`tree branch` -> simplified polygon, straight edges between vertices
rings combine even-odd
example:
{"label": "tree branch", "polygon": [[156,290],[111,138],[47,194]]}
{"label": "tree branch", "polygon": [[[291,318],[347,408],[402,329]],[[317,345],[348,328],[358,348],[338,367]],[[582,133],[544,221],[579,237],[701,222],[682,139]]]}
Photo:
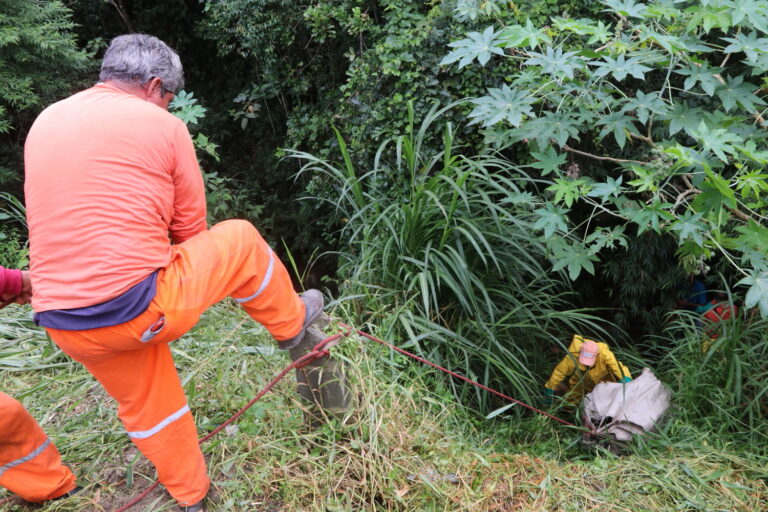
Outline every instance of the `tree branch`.
{"label": "tree branch", "polygon": [[649,163],[635,160],[619,159],[610,157],[600,156],[589,153],[572,148],[567,145],[563,145],[562,148],[567,151],[584,156],[595,159],[603,161],[609,161],[619,163],[635,163],[645,165]]}
{"label": "tree branch", "polygon": [[135,32],[133,28],[132,24],[128,16],[122,0],[109,0],[110,2],[115,8],[123,20],[130,34]]}

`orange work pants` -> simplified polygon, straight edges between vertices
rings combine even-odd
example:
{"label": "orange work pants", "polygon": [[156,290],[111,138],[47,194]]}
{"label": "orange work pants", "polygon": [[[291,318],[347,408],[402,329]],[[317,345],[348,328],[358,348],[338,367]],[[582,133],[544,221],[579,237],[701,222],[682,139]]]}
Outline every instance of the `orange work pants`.
{"label": "orange work pants", "polygon": [[29,502],[40,502],[61,496],[75,488],[75,478],[71,471],[63,464],[57,449],[34,419],[19,402],[0,391],[0,486],[5,487]]}
{"label": "orange work pants", "polygon": [[100,381],[106,390],[118,403],[118,414],[133,443],[156,467],[159,480],[180,505],[194,504],[205,496],[210,485],[194,422],[167,343],[177,339],[195,325],[204,310],[228,296],[235,298],[252,318],[263,325],[276,340],[285,340],[297,335],[303,326],[305,305],[293,288],[287,270],[253,226],[243,220],[229,220],[221,223],[172,248],[173,254],[170,264],[158,273],[156,295],[146,311],[134,319],[119,325],[79,331],[67,331],[48,328],[49,334],[62,350],[81,363]]}

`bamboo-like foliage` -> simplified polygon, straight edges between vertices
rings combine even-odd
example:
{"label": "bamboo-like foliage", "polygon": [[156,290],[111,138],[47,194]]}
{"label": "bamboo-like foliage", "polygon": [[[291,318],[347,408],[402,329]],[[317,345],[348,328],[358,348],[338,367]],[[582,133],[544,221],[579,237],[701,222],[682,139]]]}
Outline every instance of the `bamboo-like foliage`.
{"label": "bamboo-like foliage", "polygon": [[768,338],[768,320],[761,318],[755,311],[741,310],[739,314],[715,324],[702,320],[699,315],[680,313],[663,335],[653,340],[662,354],[658,365],[665,381],[673,388],[676,407],[679,414],[693,423],[706,423],[712,426],[713,432],[747,434],[764,443],[768,434]]}
{"label": "bamboo-like foliage", "polygon": [[[360,174],[353,166],[343,138],[337,134],[344,165],[338,166],[300,151],[290,155],[306,162],[301,172],[323,173],[335,185],[339,195],[332,205],[345,220],[342,237],[348,244],[340,253],[340,273],[346,293],[364,297],[361,315],[366,320],[385,327],[388,335],[402,340],[431,357],[489,385],[495,385],[525,399],[534,399],[549,369],[544,366],[544,347],[587,325],[594,327],[594,316],[569,309],[568,290],[561,275],[550,272],[544,244],[533,232],[535,196],[526,190],[534,183],[519,167],[494,155],[467,157],[457,151],[451,123],[444,125],[442,151],[430,153],[425,142],[440,116],[448,108],[433,108],[415,133],[412,108],[406,134],[381,144],[370,171]],[[482,403],[485,394],[476,396]]]}

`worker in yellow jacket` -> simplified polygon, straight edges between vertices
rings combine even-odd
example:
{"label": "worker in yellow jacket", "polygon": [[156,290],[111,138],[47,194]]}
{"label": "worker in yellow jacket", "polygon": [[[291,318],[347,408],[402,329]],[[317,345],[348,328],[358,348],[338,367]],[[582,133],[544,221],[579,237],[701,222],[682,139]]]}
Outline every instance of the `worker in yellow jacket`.
{"label": "worker in yellow jacket", "polygon": [[546,397],[551,401],[556,389],[569,376],[567,400],[572,403],[577,403],[583,398],[584,394],[592,391],[597,383],[606,381],[611,382],[631,382],[631,376],[627,367],[616,359],[606,343],[598,342],[584,338],[580,335],[574,335],[567,354],[555,368],[548,381],[544,384]]}

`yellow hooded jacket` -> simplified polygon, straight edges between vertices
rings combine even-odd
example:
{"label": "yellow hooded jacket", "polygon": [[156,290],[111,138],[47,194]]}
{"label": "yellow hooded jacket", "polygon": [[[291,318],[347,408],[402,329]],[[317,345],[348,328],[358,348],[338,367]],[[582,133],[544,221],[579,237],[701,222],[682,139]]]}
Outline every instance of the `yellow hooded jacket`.
{"label": "yellow hooded jacket", "polygon": [[592,391],[597,383],[605,381],[619,382],[626,377],[632,378],[628,368],[616,359],[606,343],[596,342],[599,348],[595,363],[591,368],[578,363],[579,354],[583,343],[588,340],[579,335],[574,335],[571,344],[568,349],[568,353],[553,371],[551,376],[544,386],[549,389],[554,390],[566,378],[570,375],[568,399],[572,403],[580,401],[584,394]]}

